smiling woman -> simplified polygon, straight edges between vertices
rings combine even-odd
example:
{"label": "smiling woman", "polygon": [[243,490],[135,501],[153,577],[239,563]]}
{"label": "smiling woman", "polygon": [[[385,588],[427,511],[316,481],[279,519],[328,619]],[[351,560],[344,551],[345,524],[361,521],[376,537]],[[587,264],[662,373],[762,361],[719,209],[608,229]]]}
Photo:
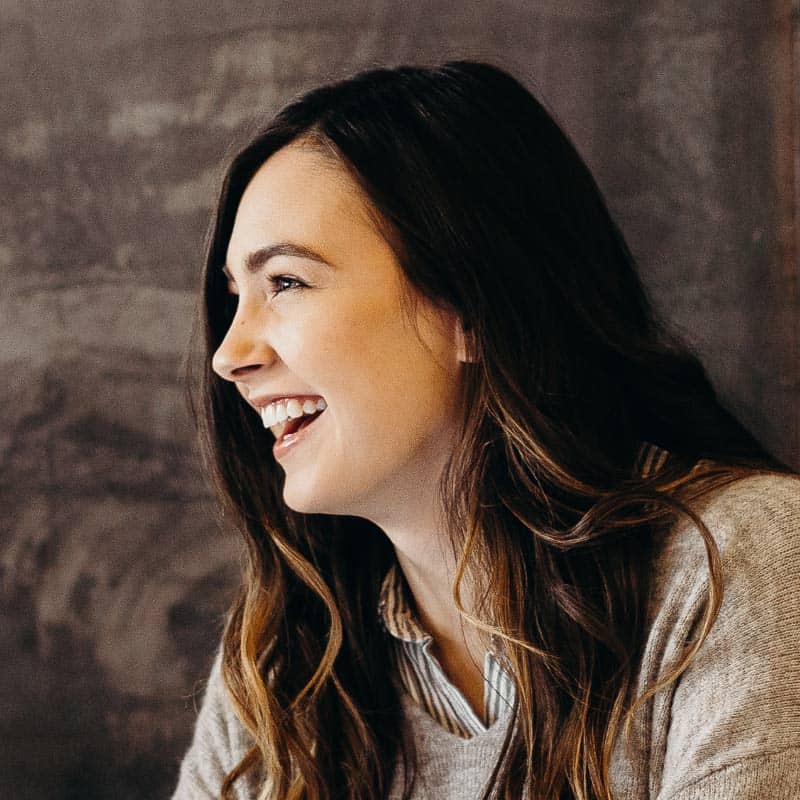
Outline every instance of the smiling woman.
{"label": "smiling woman", "polygon": [[800,785],[800,678],[795,661],[800,610],[800,482],[796,473],[765,451],[718,400],[701,364],[654,313],[628,249],[579,153],[540,104],[515,78],[489,64],[461,61],[430,68],[376,69],[312,91],[287,106],[233,159],[222,188],[204,273],[201,437],[221,502],[247,542],[248,563],[221,642],[174,799],[534,798],[538,800],[751,800],[792,795]]}

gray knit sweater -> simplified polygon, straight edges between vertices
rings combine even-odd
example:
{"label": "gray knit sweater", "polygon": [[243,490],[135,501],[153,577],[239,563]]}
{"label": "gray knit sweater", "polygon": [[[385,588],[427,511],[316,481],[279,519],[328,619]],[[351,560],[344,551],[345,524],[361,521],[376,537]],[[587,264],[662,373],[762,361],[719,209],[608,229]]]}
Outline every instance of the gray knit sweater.
{"label": "gray knit sweater", "polygon": [[[800,800],[800,481],[792,476],[751,476],[710,494],[693,504],[720,547],[724,576],[724,596],[718,619],[691,666],[677,681],[648,701],[636,716],[630,754],[619,740],[612,756],[611,777],[614,800]],[[638,675],[637,695],[665,673],[686,641],[697,633],[708,585],[704,542],[695,524],[682,516],[657,551],[652,582],[649,633]],[[446,731],[408,697],[403,698],[404,719],[416,742],[418,778],[414,797],[438,800],[479,798],[498,754],[509,719],[507,712],[486,732],[465,740]],[[218,799],[223,774],[234,766],[248,748],[249,736],[230,707],[221,678],[218,650],[196,723],[193,741],[182,762],[174,800]],[[239,779],[237,800],[253,800],[258,794]],[[400,800],[402,770],[399,765],[389,800]]]}

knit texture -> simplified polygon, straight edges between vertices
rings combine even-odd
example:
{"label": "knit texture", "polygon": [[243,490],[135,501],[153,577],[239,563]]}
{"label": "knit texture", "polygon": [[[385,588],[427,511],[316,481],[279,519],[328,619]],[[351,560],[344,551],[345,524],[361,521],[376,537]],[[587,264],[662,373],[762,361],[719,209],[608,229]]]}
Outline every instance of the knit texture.
{"label": "knit texture", "polygon": [[[720,548],[724,578],[724,598],[717,621],[693,662],[680,678],[642,706],[632,727],[629,752],[619,738],[613,752],[610,772],[614,800],[791,800],[800,798],[800,480],[790,476],[751,476],[709,494],[693,504]],[[634,689],[638,695],[674,666],[686,641],[697,636],[709,585],[704,542],[695,524],[683,515],[659,545],[653,566],[648,634]],[[404,722],[415,743],[418,775],[413,798],[479,799],[502,744],[510,716],[505,714],[486,731],[466,739],[454,735],[435,722],[409,695],[403,695]],[[191,744],[183,760],[173,800],[219,798],[222,778],[246,753],[249,736],[236,717],[227,698],[220,671],[221,649],[212,667]],[[258,794],[241,779],[237,784],[237,800],[254,800]],[[402,769],[398,766],[389,800],[401,798]]]}

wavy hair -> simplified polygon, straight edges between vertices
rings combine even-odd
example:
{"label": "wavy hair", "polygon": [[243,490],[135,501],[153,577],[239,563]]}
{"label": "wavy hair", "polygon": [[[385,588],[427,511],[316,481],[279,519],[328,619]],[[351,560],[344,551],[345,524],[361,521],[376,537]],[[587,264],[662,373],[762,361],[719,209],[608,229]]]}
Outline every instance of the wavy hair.
{"label": "wavy hair", "polygon": [[[282,502],[282,473],[265,454],[274,440],[230,383],[215,376],[210,363],[236,311],[221,272],[239,201],[249,180],[272,153],[301,138],[335,160],[361,187],[377,228],[394,250],[413,298],[456,310],[467,331],[473,360],[465,364],[457,443],[438,486],[458,570],[452,594],[461,614],[481,630],[500,637],[517,692],[513,717],[485,797],[551,800],[609,800],[609,761],[617,735],[627,735],[635,709],[685,670],[715,621],[722,597],[721,561],[714,539],[689,502],[748,474],[796,472],[765,450],[721,402],[698,358],[656,313],[637,275],[636,264],[585,163],[548,111],[515,77],[490,64],[460,60],[438,65],[372,69],[307,92],[281,109],[230,162],[209,231],[199,318],[206,348],[189,374],[202,448],[227,523],[242,533],[247,550],[243,578],[224,630],[223,676],[234,708],[253,738],[253,747],[224,780],[222,798],[233,798],[235,781],[250,780],[260,800],[378,799],[386,796],[399,758],[406,767],[405,796],[413,789],[414,744],[403,737],[399,688],[386,678],[392,665],[386,635],[379,627],[377,605],[381,581],[394,557],[390,542],[372,522],[356,517],[295,513]],[[706,544],[711,582],[701,632],[665,677],[637,699],[630,696],[646,631],[649,568],[654,544],[682,513],[693,519]],[[653,443],[669,453],[661,467],[645,477],[635,466],[643,443]],[[460,585],[467,578],[481,602],[471,615],[461,604]]]}

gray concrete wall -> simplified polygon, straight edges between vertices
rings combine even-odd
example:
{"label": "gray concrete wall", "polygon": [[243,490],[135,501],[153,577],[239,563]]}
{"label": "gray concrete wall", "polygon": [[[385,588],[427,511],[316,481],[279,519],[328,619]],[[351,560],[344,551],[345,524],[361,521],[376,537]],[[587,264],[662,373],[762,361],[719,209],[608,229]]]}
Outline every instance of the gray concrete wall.
{"label": "gray concrete wall", "polygon": [[0,615],[5,657],[0,677],[0,796],[18,798],[142,798],[168,795],[193,724],[192,688],[205,674],[236,579],[238,544],[218,531],[181,399],[180,362],[189,334],[205,228],[226,156],[257,116],[269,114],[297,91],[366,66],[460,56],[491,59],[522,77],[553,108],[596,172],[656,299],[699,350],[720,390],[744,421],[781,456],[800,466],[796,190],[797,99],[792,90],[792,41],[798,37],[789,2],[738,0],[627,2],[403,2],[274,2],[267,4],[4,0],[0,5],[0,154],[4,186],[0,224],[2,405]]}

